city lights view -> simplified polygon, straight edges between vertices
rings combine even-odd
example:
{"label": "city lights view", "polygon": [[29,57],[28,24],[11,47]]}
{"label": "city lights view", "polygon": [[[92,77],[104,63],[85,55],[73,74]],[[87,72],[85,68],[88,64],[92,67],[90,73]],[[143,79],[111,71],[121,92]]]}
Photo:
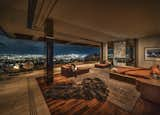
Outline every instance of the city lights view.
{"label": "city lights view", "polygon": [[[14,73],[27,71],[40,69],[44,69],[46,66],[46,55],[45,57],[46,52],[45,47],[45,43],[41,41],[37,42],[38,41],[26,40],[22,40],[18,39],[10,38],[4,35],[0,35],[1,39],[2,39],[0,42],[0,73]],[[61,64],[74,63],[78,64],[85,63],[91,63],[99,60],[99,48],[97,47],[86,46],[67,44],[55,43],[54,46],[54,62],[55,66],[60,66]]]}

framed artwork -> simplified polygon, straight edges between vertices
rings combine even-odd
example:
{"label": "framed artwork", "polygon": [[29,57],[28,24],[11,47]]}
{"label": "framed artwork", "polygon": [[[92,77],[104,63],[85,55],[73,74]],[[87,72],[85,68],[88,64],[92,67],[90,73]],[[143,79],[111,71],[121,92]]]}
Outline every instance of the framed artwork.
{"label": "framed artwork", "polygon": [[160,47],[158,48],[159,47],[156,48],[152,47],[154,48],[148,47],[147,47],[143,50],[145,50],[144,53],[145,51],[144,57],[145,55],[145,60],[152,61],[160,61]]}

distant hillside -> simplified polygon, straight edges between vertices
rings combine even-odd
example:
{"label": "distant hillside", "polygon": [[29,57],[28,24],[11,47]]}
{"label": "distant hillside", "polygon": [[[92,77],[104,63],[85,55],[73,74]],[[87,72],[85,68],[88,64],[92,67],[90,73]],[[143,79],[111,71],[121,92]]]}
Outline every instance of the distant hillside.
{"label": "distant hillside", "polygon": [[[45,54],[45,44],[42,42],[38,42],[36,41],[26,40],[12,39],[5,36],[0,35],[0,54]],[[73,54],[90,54],[99,53],[99,48],[86,46],[74,45],[67,44],[63,44],[55,43],[54,48],[55,46],[55,55]]]}

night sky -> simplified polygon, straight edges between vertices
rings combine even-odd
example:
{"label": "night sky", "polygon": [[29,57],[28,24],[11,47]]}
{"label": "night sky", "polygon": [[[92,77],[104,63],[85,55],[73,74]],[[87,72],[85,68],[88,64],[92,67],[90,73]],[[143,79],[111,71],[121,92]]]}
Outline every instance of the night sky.
{"label": "night sky", "polygon": [[[45,44],[42,42],[28,40],[24,40],[9,38],[3,35],[0,35],[0,54],[24,54],[22,55],[27,54],[44,54],[46,53],[44,47],[45,49]],[[95,53],[99,54],[99,48],[95,47],[87,46],[74,45],[68,44],[63,44],[55,43],[54,48],[55,46],[55,52],[54,50],[55,55],[59,55],[72,54],[95,54]]]}

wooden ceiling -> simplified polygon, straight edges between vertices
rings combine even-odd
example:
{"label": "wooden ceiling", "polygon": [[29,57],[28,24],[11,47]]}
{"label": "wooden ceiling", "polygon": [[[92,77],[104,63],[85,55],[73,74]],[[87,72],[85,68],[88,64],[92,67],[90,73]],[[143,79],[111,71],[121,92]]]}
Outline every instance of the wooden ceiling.
{"label": "wooden ceiling", "polygon": [[[63,40],[67,40],[72,42],[94,44],[98,44],[101,42],[106,42],[112,40],[143,38],[150,36],[159,35],[160,33],[160,2],[154,0],[149,2],[140,0],[139,1],[133,0],[128,0],[128,2],[121,1],[117,2],[108,0],[0,0],[0,25],[8,32],[13,34],[16,33],[26,34],[34,36],[35,38],[44,37],[43,28],[44,21],[48,18],[54,19],[54,35],[56,39]],[[29,15],[33,18],[31,20],[31,24],[29,29],[27,25]],[[32,3],[32,7],[28,7],[28,1],[36,3],[35,8]],[[27,12],[31,10],[33,12]]]}

